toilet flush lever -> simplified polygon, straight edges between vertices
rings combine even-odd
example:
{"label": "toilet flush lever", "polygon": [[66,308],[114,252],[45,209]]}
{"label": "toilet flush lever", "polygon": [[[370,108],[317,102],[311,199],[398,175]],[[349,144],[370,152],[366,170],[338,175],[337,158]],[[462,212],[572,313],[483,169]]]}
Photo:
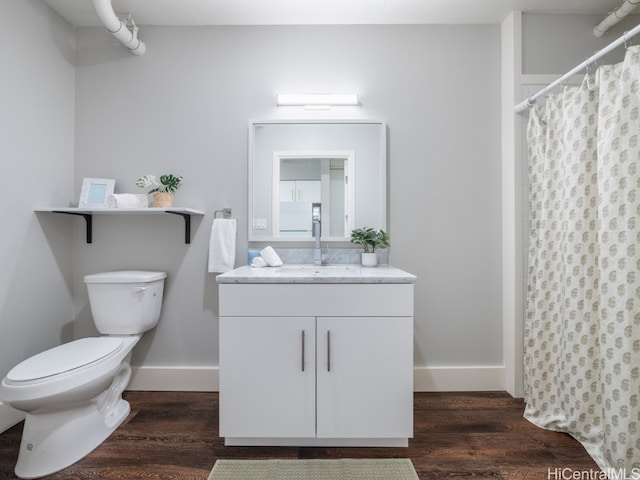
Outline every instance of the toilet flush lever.
{"label": "toilet flush lever", "polygon": [[133,287],[132,290],[133,293],[140,293],[144,292],[147,288],[148,287]]}

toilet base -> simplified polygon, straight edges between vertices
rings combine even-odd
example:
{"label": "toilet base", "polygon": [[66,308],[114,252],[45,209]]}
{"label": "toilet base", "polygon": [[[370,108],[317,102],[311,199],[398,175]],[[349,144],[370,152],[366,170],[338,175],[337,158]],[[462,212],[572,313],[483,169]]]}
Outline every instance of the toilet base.
{"label": "toilet base", "polygon": [[31,479],[48,475],[65,468],[80,460],[101,444],[126,418],[130,411],[129,403],[121,397],[110,409],[106,418],[99,410],[95,402],[87,404],[61,412],[38,413],[26,415],[19,455],[14,473],[20,478]]}

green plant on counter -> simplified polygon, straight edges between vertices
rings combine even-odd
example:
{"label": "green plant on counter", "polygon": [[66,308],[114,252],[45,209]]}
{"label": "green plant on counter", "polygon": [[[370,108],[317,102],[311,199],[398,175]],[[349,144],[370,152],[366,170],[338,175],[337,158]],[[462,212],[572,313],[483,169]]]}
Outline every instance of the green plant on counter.
{"label": "green plant on counter", "polygon": [[154,187],[147,193],[161,192],[174,193],[179,187],[183,178],[182,176],[170,174],[164,174],[166,175],[161,175],[159,180],[153,175],[146,175],[141,177],[136,181],[136,185],[140,188]]}
{"label": "green plant on counter", "polygon": [[375,252],[376,248],[383,249],[390,247],[390,237],[388,233],[381,229],[376,230],[371,227],[366,227],[364,228],[356,229],[351,232],[351,237],[350,239],[351,243],[362,246],[365,253],[371,253]]}

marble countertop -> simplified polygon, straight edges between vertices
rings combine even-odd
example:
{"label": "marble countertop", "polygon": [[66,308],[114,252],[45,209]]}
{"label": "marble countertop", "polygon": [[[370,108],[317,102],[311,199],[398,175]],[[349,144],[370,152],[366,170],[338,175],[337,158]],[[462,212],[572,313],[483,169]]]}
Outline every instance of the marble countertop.
{"label": "marble countertop", "polygon": [[316,266],[312,265],[298,265],[286,264],[280,267],[270,267],[256,268],[246,265],[216,276],[217,283],[247,284],[264,283],[275,284],[310,283],[349,283],[360,284],[415,283],[417,276],[388,265],[379,265],[375,267],[364,267],[358,264],[340,264]]}

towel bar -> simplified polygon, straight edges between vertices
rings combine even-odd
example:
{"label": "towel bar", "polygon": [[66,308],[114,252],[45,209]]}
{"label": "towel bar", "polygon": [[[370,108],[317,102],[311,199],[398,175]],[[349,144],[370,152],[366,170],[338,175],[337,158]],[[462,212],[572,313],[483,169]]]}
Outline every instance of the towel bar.
{"label": "towel bar", "polygon": [[231,208],[225,208],[223,209],[214,211],[214,218],[218,217],[218,215],[219,213],[223,215],[221,216],[226,219],[231,218],[232,211]]}

